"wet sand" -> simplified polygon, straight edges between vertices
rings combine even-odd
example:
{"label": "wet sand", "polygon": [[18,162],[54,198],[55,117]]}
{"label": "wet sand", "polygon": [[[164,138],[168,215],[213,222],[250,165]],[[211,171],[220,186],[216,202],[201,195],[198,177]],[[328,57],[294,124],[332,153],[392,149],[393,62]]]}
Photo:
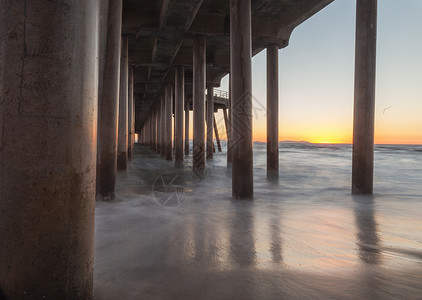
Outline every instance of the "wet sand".
{"label": "wet sand", "polygon": [[[260,174],[265,172],[258,156],[255,176],[255,201],[232,201],[230,175],[225,166],[225,155],[217,153],[203,180],[198,180],[190,174],[189,159],[185,170],[175,171],[172,162],[166,162],[145,147],[135,145],[135,158],[127,173],[119,173],[117,197],[114,203],[98,202],[96,210],[95,271],[95,300],[122,299],[422,299],[422,198],[416,194],[375,194],[371,196],[351,196],[348,186],[344,184],[348,179],[347,169],[329,184],[320,176],[309,183],[309,174],[303,174],[302,178],[288,178],[287,165],[283,164],[280,169],[283,174],[278,182],[269,182]],[[386,191],[392,188],[385,181]]]}

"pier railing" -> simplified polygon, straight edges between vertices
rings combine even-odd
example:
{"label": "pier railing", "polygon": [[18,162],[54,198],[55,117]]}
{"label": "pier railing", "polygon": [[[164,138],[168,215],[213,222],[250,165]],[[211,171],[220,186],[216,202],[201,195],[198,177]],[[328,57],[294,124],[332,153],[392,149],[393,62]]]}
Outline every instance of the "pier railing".
{"label": "pier railing", "polygon": [[214,97],[224,98],[225,99],[229,99],[229,93],[226,91],[218,89],[214,89]]}

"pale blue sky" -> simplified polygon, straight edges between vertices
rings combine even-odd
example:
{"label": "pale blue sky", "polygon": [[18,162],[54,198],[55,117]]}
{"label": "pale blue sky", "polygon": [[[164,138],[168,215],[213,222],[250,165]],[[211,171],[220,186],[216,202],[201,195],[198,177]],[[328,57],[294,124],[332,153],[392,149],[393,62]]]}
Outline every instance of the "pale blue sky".
{"label": "pale blue sky", "polygon": [[[354,77],[355,18],[356,0],[335,0],[333,3],[297,27],[293,32],[288,47],[279,50],[279,91],[280,140],[286,140],[298,135],[297,139],[311,139],[317,133],[322,136],[326,134],[327,141],[332,140],[334,135],[343,135],[345,139],[350,139],[352,131]],[[378,0],[377,76],[376,103],[376,142],[422,143],[422,0]],[[253,58],[253,93],[256,100],[265,106],[266,98],[266,54],[264,50]],[[254,137],[265,136],[265,111],[257,109],[254,119]],[[227,79],[223,79],[221,88],[228,90]]]}

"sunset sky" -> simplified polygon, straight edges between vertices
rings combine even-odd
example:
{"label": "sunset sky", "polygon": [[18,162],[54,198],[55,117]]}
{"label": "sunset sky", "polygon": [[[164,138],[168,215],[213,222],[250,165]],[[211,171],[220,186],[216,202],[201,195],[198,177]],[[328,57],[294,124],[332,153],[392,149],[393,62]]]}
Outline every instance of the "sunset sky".
{"label": "sunset sky", "polygon": [[[352,143],[354,82],[355,18],[356,1],[348,0],[335,0],[333,3],[295,29],[292,34],[289,46],[279,51],[279,139],[311,142]],[[379,0],[378,8],[377,69],[375,143],[422,144],[422,19],[420,15],[422,8],[422,0]],[[253,57],[254,133],[254,140],[266,141],[266,119],[265,115],[266,97],[266,52],[264,51]],[[228,90],[228,77],[222,80],[221,89]],[[220,128],[224,130],[221,111],[216,120],[221,124]]]}

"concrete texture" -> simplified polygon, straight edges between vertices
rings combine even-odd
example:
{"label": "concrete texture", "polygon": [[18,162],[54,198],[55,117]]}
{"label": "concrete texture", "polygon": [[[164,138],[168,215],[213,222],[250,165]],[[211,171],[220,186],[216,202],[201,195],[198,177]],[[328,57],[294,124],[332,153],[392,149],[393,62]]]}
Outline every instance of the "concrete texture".
{"label": "concrete texture", "polygon": [[353,153],[352,180],[352,193],[357,194],[372,194],[373,190],[374,146],[375,97],[376,50],[377,14],[377,0],[358,0],[356,12],[356,40],[355,63],[355,87],[354,110],[353,141],[354,148]]}
{"label": "concrete texture", "polygon": [[92,299],[93,290],[94,216],[95,199],[97,98],[98,94],[98,58],[99,2],[94,0],[63,1],[0,1],[0,192],[0,290],[10,299]]}
{"label": "concrete texture", "polygon": [[119,96],[120,74],[121,34],[122,10],[122,0],[109,0],[101,4],[105,15],[101,22],[100,41],[100,64],[98,102],[98,110],[97,139],[98,143],[97,148],[97,196],[99,200],[109,200],[114,199],[117,162],[117,145],[118,123],[118,102]]}
{"label": "concrete texture", "polygon": [[121,171],[127,169],[128,155],[128,36],[122,36],[121,49],[120,76],[119,100],[118,133],[117,163],[117,170]]}

